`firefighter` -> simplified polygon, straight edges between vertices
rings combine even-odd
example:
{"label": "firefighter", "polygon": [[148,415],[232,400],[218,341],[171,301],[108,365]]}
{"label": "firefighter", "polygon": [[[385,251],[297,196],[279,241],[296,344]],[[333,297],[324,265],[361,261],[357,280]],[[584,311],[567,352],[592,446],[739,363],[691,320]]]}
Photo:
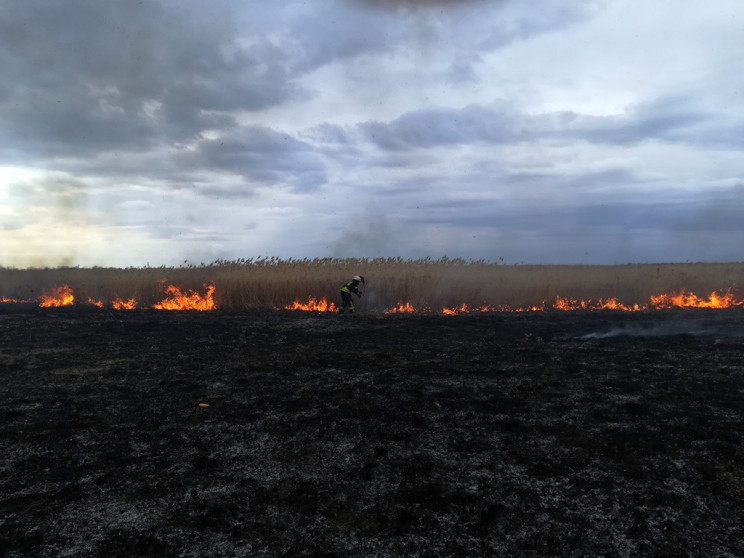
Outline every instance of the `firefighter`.
{"label": "firefighter", "polygon": [[353,314],[355,310],[351,295],[355,293],[359,299],[362,295],[361,285],[365,285],[365,279],[361,276],[357,275],[350,281],[343,285],[340,291],[342,303],[339,309],[339,313],[342,314],[348,309],[351,314]]}

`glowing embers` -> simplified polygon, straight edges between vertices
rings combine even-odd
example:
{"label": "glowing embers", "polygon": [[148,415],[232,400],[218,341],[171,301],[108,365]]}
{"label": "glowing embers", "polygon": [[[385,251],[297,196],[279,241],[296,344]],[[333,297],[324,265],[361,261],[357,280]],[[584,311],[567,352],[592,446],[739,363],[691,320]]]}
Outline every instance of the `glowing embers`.
{"label": "glowing embers", "polygon": [[507,306],[494,306],[485,304],[480,306],[470,306],[467,304],[463,304],[457,307],[444,307],[442,310],[442,314],[447,315],[455,315],[465,313],[488,312],[510,312],[535,311],[544,309],[544,307],[534,307],[536,306],[521,308],[514,308]]}
{"label": "glowing embers", "polygon": [[302,303],[296,300],[292,303],[283,307],[284,310],[306,311],[315,312],[338,312],[338,307],[333,302],[329,302],[324,298],[317,299],[311,296],[308,299],[307,303]]}
{"label": "glowing embers", "polygon": [[213,297],[216,287],[212,284],[204,285],[206,289],[206,293],[202,295],[194,291],[190,291],[183,292],[177,287],[173,285],[168,285],[165,289],[167,297],[159,303],[152,306],[152,308],[162,310],[187,310],[208,311],[216,309]]}

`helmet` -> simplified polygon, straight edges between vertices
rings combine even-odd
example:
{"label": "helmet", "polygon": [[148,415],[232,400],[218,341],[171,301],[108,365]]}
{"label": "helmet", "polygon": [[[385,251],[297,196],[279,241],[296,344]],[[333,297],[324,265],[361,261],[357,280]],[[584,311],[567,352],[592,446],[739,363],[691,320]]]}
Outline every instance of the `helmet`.
{"label": "helmet", "polygon": [[364,284],[365,282],[364,278],[361,276],[355,276],[353,279]]}

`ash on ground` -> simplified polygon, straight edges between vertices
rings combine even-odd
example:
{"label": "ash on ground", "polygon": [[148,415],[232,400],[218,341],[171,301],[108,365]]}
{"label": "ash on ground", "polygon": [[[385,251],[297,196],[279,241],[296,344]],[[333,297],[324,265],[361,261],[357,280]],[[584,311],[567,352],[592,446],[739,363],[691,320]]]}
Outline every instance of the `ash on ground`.
{"label": "ash on ground", "polygon": [[[280,312],[272,313],[110,312],[79,309],[15,310],[0,307],[0,556],[15,556],[743,556],[744,550],[744,313],[741,309],[636,313],[588,312],[438,316],[345,316]],[[634,331],[665,332],[637,336]]]}

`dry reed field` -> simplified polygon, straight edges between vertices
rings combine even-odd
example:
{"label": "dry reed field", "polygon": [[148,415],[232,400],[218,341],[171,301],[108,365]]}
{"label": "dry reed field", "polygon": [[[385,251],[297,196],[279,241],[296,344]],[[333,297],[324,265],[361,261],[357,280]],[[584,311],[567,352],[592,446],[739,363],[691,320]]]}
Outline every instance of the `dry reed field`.
{"label": "dry reed field", "polygon": [[625,305],[644,305],[655,295],[688,292],[701,296],[729,292],[739,302],[744,291],[744,263],[633,264],[612,266],[544,265],[501,265],[487,262],[443,259],[404,260],[399,258],[375,259],[321,259],[285,260],[274,258],[259,258],[179,267],[113,268],[82,268],[76,267],[25,269],[0,268],[0,301],[30,301],[62,285],[70,286],[77,305],[97,300],[107,305],[114,300],[136,300],[138,308],[150,308],[163,299],[168,285],[174,285],[185,292],[204,293],[210,284],[214,286],[214,301],[216,308],[228,310],[268,310],[286,307],[295,301],[322,300],[337,302],[339,287],[356,274],[363,275],[367,281],[364,298],[356,304],[359,311],[378,312],[402,302],[410,303],[415,308],[435,311],[456,306],[506,308],[525,308],[552,302],[558,298],[592,301],[614,299]]}

